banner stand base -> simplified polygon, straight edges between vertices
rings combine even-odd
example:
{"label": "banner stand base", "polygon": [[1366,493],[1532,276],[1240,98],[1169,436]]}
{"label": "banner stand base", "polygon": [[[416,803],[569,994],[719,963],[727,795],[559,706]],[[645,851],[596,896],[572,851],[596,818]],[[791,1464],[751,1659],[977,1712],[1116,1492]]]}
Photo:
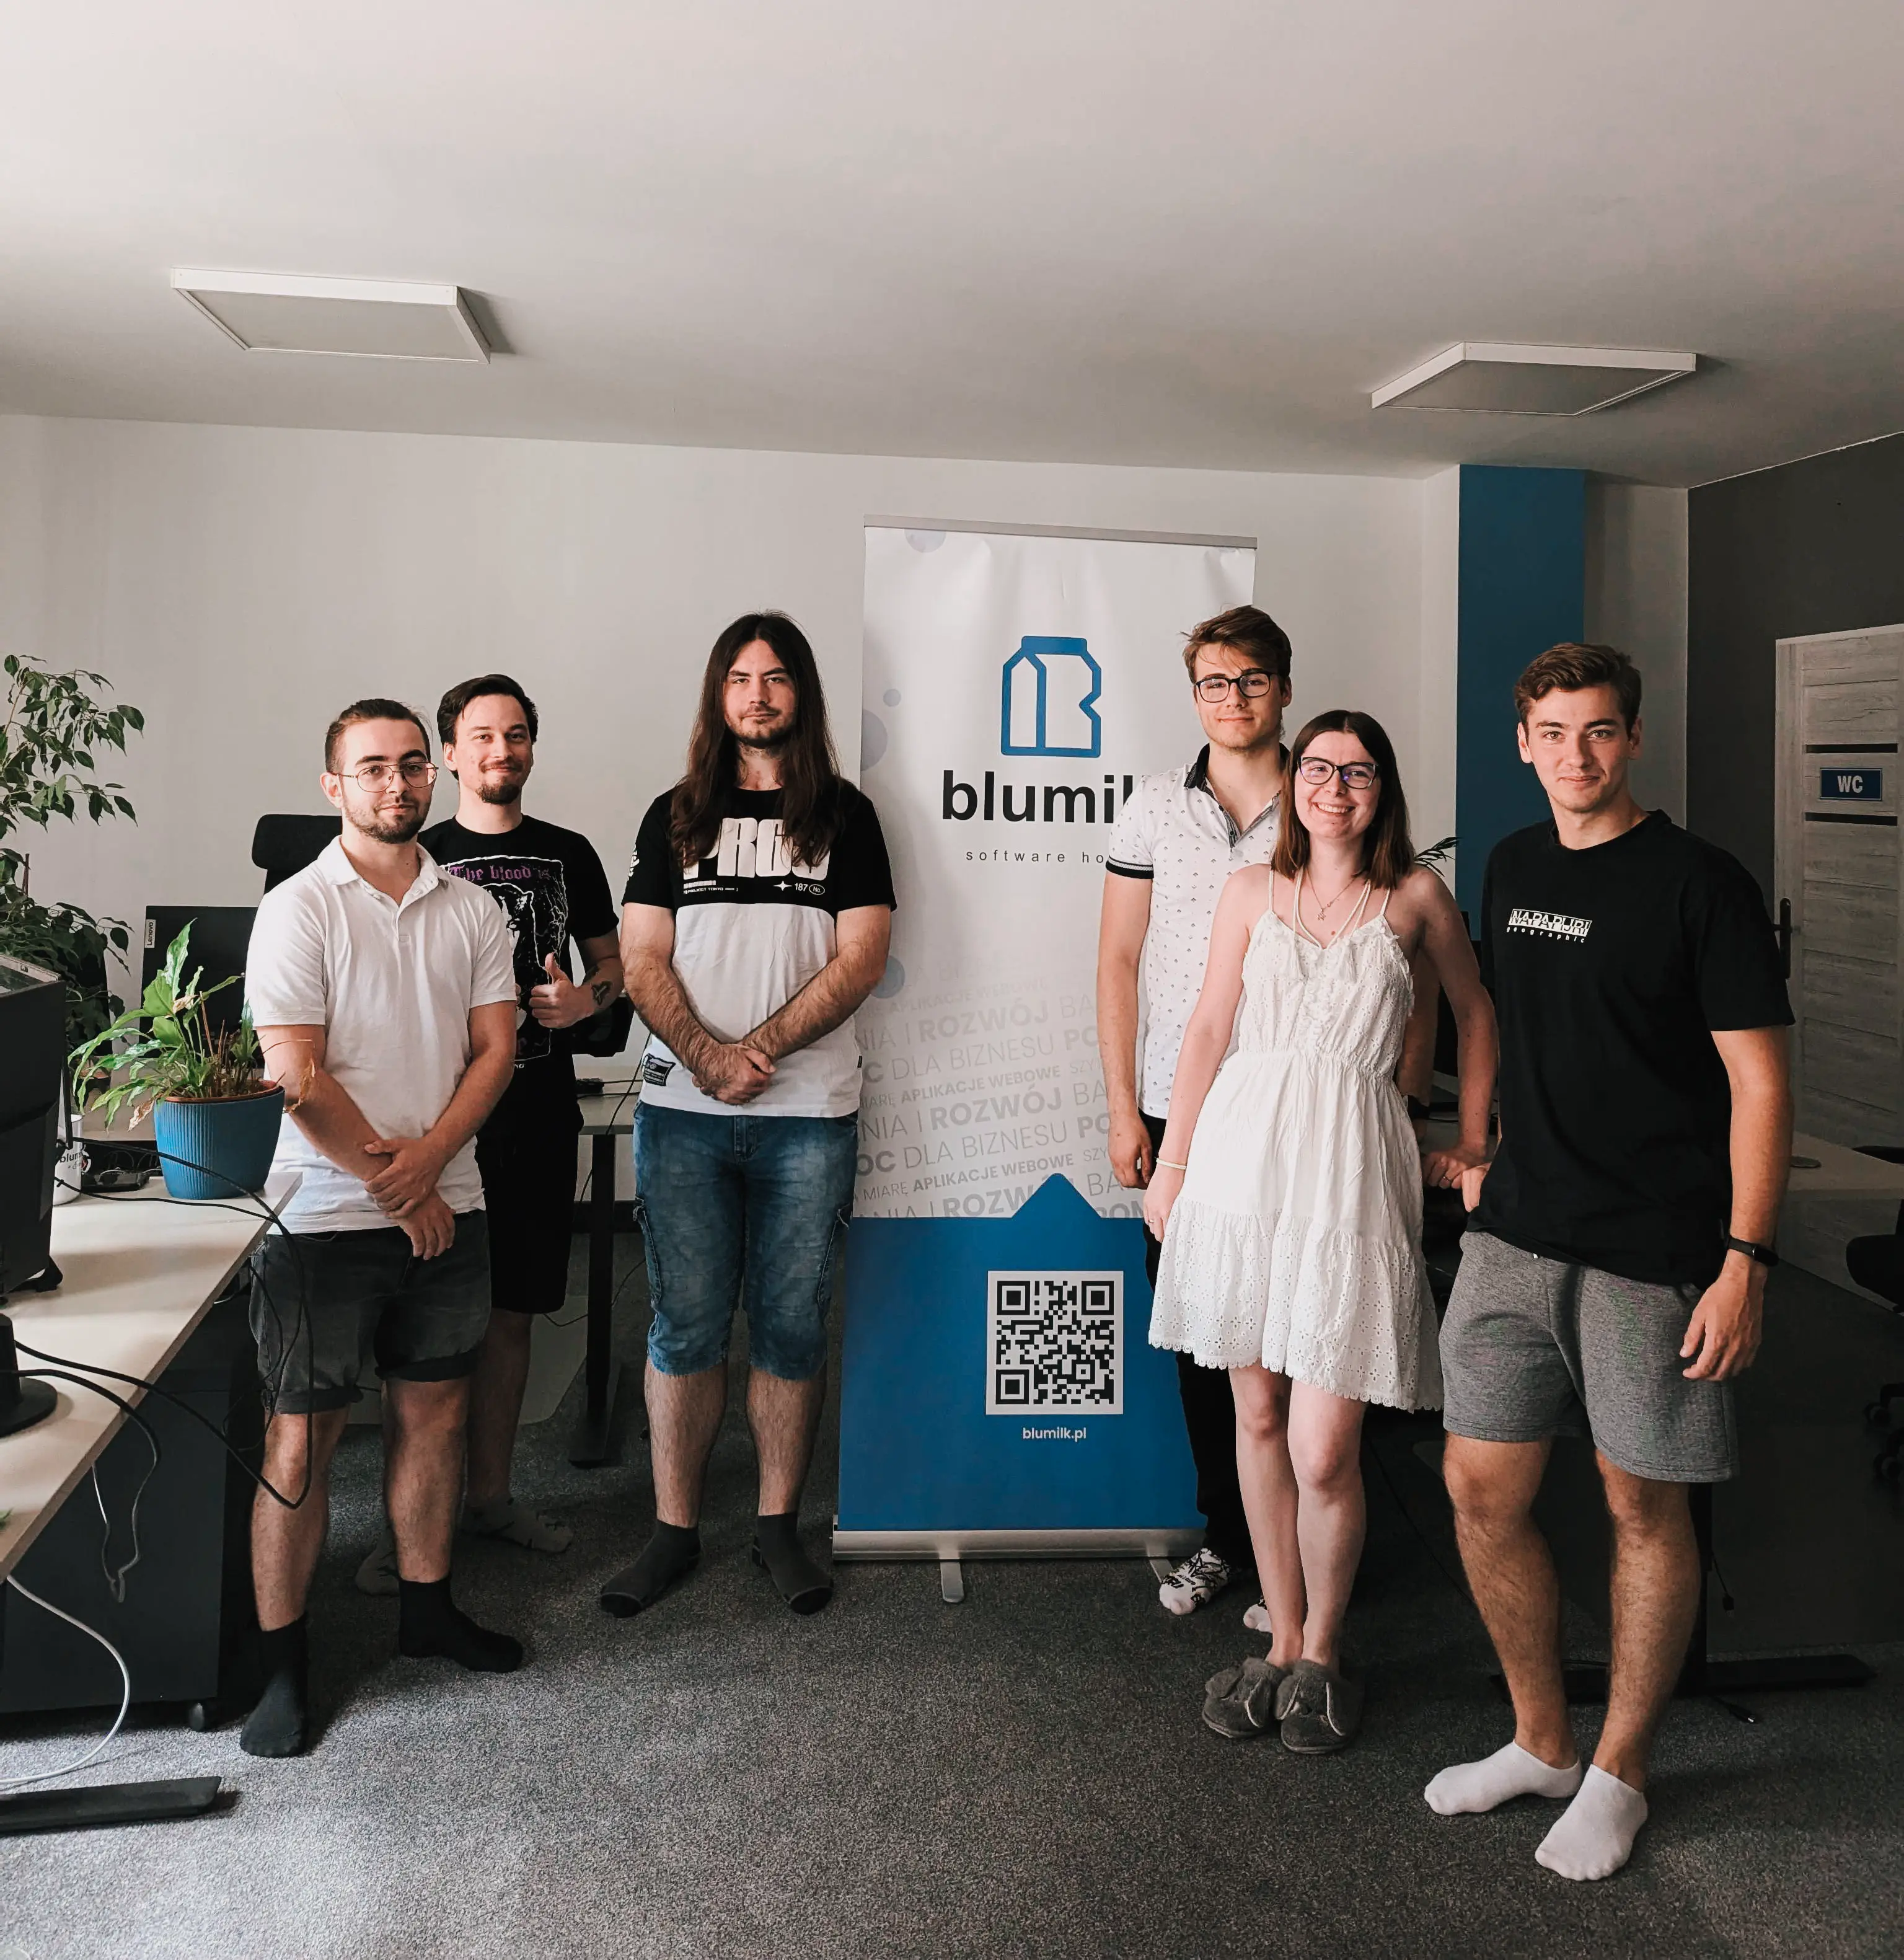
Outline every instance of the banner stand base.
{"label": "banner stand base", "polygon": [[834,1528],[832,1549],[835,1561],[935,1561],[945,1564],[976,1559],[1132,1558],[1175,1562],[1196,1550],[1202,1535],[1196,1528],[1013,1530],[852,1530]]}

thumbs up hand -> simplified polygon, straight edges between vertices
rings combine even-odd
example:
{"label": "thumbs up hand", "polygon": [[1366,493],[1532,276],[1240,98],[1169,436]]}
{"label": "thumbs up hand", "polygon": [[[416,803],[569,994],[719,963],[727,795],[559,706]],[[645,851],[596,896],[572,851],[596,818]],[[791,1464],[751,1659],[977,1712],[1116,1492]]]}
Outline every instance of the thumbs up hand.
{"label": "thumbs up hand", "polygon": [[593,994],[570,981],[555,954],[546,956],[543,968],[548,978],[529,991],[529,1009],[537,1023],[551,1029],[567,1028],[591,1017],[596,1010]]}

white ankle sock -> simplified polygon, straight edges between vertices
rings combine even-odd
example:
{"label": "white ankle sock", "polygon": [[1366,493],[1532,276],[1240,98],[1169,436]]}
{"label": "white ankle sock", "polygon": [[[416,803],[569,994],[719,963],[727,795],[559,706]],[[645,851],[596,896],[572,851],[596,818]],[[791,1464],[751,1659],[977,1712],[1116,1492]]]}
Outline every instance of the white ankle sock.
{"label": "white ankle sock", "polygon": [[1648,1818],[1648,1806],[1644,1795],[1597,1767],[1589,1767],[1578,1795],[1536,1850],[1537,1861],[1563,1876],[1574,1880],[1597,1880],[1610,1876],[1628,1861],[1638,1831]]}
{"label": "white ankle sock", "polygon": [[1439,1773],[1427,1787],[1424,1795],[1430,1807],[1442,1815],[1484,1812],[1523,1794],[1556,1799],[1572,1796],[1581,1787],[1582,1771],[1578,1763],[1565,1769],[1556,1769],[1512,1742],[1481,1761],[1453,1766]]}

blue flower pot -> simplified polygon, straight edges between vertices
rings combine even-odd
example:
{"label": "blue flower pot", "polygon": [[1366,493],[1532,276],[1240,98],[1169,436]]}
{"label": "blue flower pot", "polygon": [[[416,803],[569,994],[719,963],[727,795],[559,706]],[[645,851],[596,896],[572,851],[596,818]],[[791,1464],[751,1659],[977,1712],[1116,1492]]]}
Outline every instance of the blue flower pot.
{"label": "blue flower pot", "polygon": [[162,1100],[154,1108],[154,1135],[167,1190],[173,1197],[189,1199],[231,1199],[262,1189],[274,1157],[284,1099],[282,1087],[275,1086],[260,1095],[228,1099],[194,1101]]}

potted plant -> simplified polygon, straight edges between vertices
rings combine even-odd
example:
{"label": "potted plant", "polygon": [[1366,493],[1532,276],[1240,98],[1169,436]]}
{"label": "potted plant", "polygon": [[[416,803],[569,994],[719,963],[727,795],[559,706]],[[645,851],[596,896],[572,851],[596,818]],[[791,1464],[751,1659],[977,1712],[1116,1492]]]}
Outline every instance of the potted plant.
{"label": "potted plant", "polygon": [[103,701],[105,677],[90,670],[54,671],[30,656],[10,654],[0,660],[0,951],[56,972],[67,990],[67,1040],[75,1045],[100,1033],[120,1006],[112,990],[108,962],[128,951],[129,934],[119,921],[97,919],[77,905],[40,902],[30,891],[28,858],[17,840],[29,827],[45,830],[54,818],[75,821],[82,813],[96,822],[135,814],[119,783],[99,778],[96,757],[107,750],[126,751],[127,736],[143,729],[143,718],[136,707]]}
{"label": "potted plant", "polygon": [[269,1172],[285,1102],[283,1089],[264,1080],[258,1042],[247,1011],[234,1026],[215,1029],[206,1004],[233,979],[203,986],[201,969],[186,970],[189,924],[170,943],[164,961],[136,1007],[127,1010],[74,1052],[71,1063],[86,1106],[110,1116],[129,1107],[136,1119],[150,1109],[167,1189],[176,1198],[223,1199],[260,1190]]}

